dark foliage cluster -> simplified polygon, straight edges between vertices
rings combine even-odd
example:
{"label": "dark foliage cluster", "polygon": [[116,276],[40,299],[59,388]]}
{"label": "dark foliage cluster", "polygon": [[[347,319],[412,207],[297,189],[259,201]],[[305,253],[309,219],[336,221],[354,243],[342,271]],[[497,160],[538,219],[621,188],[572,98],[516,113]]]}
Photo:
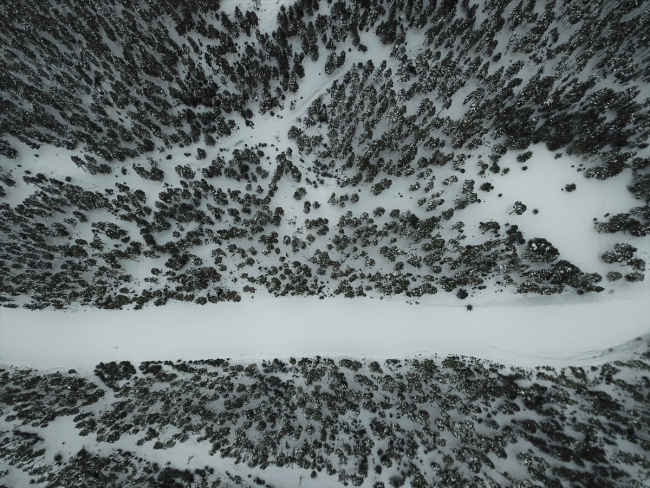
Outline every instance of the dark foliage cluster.
{"label": "dark foliage cluster", "polygon": [[[22,424],[11,433],[3,433],[0,457],[6,464],[20,468],[46,486],[168,486],[218,486],[215,476],[230,486],[255,486],[250,482],[206,468],[190,472],[179,466],[161,467],[122,449],[110,449],[110,444],[136,436],[135,446],[149,445],[162,452],[190,439],[214,454],[256,470],[268,467],[301,468],[313,476],[336,476],[340,484],[357,486],[375,480],[374,486],[500,486],[528,482],[529,486],[642,486],[650,473],[648,428],[650,351],[633,359],[584,368],[516,368],[454,355],[441,359],[366,361],[317,357],[241,364],[225,360],[145,362],[139,365],[139,373],[123,376],[112,385],[116,400],[97,410],[95,396],[73,410],[58,409],[80,395],[79,390],[62,387],[52,391],[52,384],[68,385],[83,380],[72,374],[41,374],[28,370],[11,369],[2,371],[3,390],[10,392],[0,400],[4,419]],[[91,436],[89,443],[108,446],[101,455],[83,450],[74,457],[50,465],[38,435],[25,433],[25,426],[43,426],[43,409],[57,409],[57,416],[73,416],[80,436]],[[506,458],[520,466],[516,473],[497,469]]]}
{"label": "dark foliage cluster", "polygon": [[[461,220],[465,210],[478,205],[509,171],[504,162],[508,153],[520,163],[536,164],[531,148],[538,143],[584,160],[578,171],[597,181],[632,174],[627,188],[641,205],[594,224],[601,233],[626,232],[636,239],[650,233],[650,184],[648,150],[650,99],[644,95],[650,79],[647,37],[642,6],[637,1],[551,2],[492,0],[479,4],[409,0],[355,2],[304,0],[280,9],[272,32],[261,32],[257,9],[226,14],[217,0],[147,3],[63,0],[52,3],[27,1],[0,18],[4,70],[0,74],[0,157],[12,165],[0,169],[0,301],[6,307],[63,308],[76,304],[113,309],[165,304],[170,300],[215,303],[262,290],[276,296],[357,296],[402,294],[414,298],[439,291],[477,293],[489,286],[510,286],[522,293],[600,292],[599,277],[568,264],[540,270],[557,257],[552,243],[540,252],[525,244],[536,239],[514,225],[501,235],[502,221],[477,229],[491,236],[475,245],[463,245],[470,231]],[[320,56],[328,82],[294,120],[286,136],[299,150],[256,141],[227,150],[240,131],[294,109],[307,72],[318,70]],[[37,149],[51,146],[75,152],[70,161],[98,185],[45,176],[46,171],[21,170],[10,162],[21,156],[12,145]],[[291,220],[278,200],[286,194],[298,201],[300,213],[318,219],[321,205],[309,192],[325,184],[338,187],[327,202],[346,211],[338,225],[320,225],[303,235],[307,220],[291,222],[291,232],[277,230]],[[357,210],[360,200],[388,198],[403,186],[417,206],[387,211],[378,205],[372,215]],[[387,46],[391,55],[380,61],[370,58],[367,40]],[[155,262],[143,283],[128,270],[144,262]],[[187,146],[186,161],[155,155]],[[512,216],[528,216],[526,202],[515,201]],[[411,32],[422,34],[422,46],[408,44]],[[106,186],[108,176],[125,181]],[[18,202],[11,199],[20,192],[28,194]]]}

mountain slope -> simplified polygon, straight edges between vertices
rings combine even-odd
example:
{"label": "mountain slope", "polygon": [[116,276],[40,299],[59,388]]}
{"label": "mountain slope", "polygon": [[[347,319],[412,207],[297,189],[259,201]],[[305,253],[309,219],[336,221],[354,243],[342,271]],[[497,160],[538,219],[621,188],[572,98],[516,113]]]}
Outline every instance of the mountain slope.
{"label": "mountain slope", "polygon": [[220,4],[216,1],[160,2],[145,7],[105,0],[96,8],[69,1],[46,7],[29,3],[3,20],[4,60],[2,94],[2,297],[5,306],[135,308],[176,300],[203,303],[240,299],[246,295],[345,297],[405,295],[413,300],[442,292],[471,297],[494,290],[508,294],[580,294],[621,288],[621,277],[633,283],[642,280],[648,255],[648,55],[643,39],[643,10],[634,3],[551,4],[491,2],[480,5],[419,2],[357,3],[304,1],[291,5]]}

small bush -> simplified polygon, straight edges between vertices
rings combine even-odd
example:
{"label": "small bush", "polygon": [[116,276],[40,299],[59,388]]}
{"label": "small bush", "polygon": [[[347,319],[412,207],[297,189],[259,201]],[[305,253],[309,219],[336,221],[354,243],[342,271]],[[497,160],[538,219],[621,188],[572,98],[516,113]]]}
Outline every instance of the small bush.
{"label": "small bush", "polygon": [[295,192],[293,196],[293,198],[297,200],[301,200],[307,193],[306,189],[303,187],[299,187]]}
{"label": "small bush", "polygon": [[109,387],[113,386],[115,382],[128,379],[133,375],[136,374],[136,370],[129,361],[123,361],[118,364],[114,361],[107,363],[100,362],[94,371],[96,376]]}
{"label": "small bush", "polygon": [[528,161],[532,156],[534,154],[530,151],[527,151],[517,156],[517,161],[521,163]]}
{"label": "small bush", "polygon": [[346,368],[356,372],[360,369],[361,369],[362,365],[359,361],[346,359],[342,359],[341,361],[340,359],[339,365]]}
{"label": "small bush", "polygon": [[494,186],[488,182],[485,182],[478,188],[483,191],[490,192],[493,188],[494,190]]}
{"label": "small bush", "polygon": [[190,180],[195,178],[195,172],[191,169],[189,165],[182,166],[178,164],[175,168],[176,173],[182,178]]}
{"label": "small bush", "polygon": [[608,272],[606,276],[607,276],[608,280],[611,282],[617,281],[623,278],[623,276],[620,272],[612,271],[610,272]]}
{"label": "small bush", "polygon": [[155,375],[159,373],[162,369],[162,365],[153,363],[151,362],[146,361],[142,363],[141,363],[138,369],[144,374],[150,374]]}
{"label": "small bush", "polygon": [[644,274],[639,272],[635,272],[625,275],[625,279],[629,282],[640,282],[644,280]]}

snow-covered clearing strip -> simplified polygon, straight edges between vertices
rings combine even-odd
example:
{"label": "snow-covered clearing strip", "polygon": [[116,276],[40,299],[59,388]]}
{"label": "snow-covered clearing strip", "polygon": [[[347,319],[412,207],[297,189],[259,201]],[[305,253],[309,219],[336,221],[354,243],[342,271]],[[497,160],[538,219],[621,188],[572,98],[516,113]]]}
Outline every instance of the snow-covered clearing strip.
{"label": "snow-covered clearing strip", "polygon": [[99,361],[124,360],[130,361],[223,358],[250,360],[311,356],[386,358],[459,354],[522,366],[581,364],[591,364],[630,357],[636,348],[643,348],[645,341],[634,341],[639,337],[650,333],[650,307],[647,295],[640,296],[579,303],[536,306],[479,306],[470,312],[463,307],[431,304],[410,305],[398,300],[343,299],[317,300],[306,298],[263,299],[213,305],[178,304],[133,311],[90,310],[75,312],[30,311],[22,309],[1,309],[0,314],[0,363],[42,368],[73,368],[90,373]]}

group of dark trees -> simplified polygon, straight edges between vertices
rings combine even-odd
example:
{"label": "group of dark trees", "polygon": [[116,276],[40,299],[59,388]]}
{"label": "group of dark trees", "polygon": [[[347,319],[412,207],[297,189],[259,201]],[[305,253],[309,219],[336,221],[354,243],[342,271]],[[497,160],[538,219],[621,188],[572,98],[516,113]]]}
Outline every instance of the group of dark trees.
{"label": "group of dark trees", "polygon": [[[221,359],[194,361],[153,361],[134,366],[127,362],[98,364],[95,372],[99,382],[70,371],[64,374],[11,368],[0,370],[2,421],[15,425],[12,432],[0,432],[0,462],[11,470],[22,470],[38,486],[95,487],[272,487],[279,467],[306,476],[346,486],[372,483],[373,488],[439,486],[444,487],[517,485],[534,480],[538,486],[642,486],[650,474],[646,454],[650,452],[647,381],[643,374],[650,365],[650,354],[647,350],[628,362],[618,361],[588,368],[519,368],[455,356],[439,359],[368,361],[316,357],[240,364]],[[156,459],[165,459],[165,450],[192,441],[194,454],[203,449],[252,473],[247,479],[207,467],[188,469],[185,460],[159,466],[146,454],[148,446],[157,451]],[[74,431],[89,440],[85,448],[69,454],[53,451],[38,430],[52,422],[71,418]],[[115,400],[100,405],[108,387]]]}
{"label": "group of dark trees", "polygon": [[[0,301],[9,306],[29,295],[28,308],[63,307],[75,302],[109,308],[163,304],[172,299],[203,303],[237,299],[260,288],[277,295],[331,295],[404,294],[414,297],[444,291],[513,286],[520,292],[601,291],[600,277],[563,260],[551,243],[518,226],[492,220],[472,229],[462,223],[463,210],[480,204],[510,170],[503,156],[514,153],[517,163],[530,164],[534,143],[584,159],[578,171],[597,181],[631,173],[628,189],[641,204],[595,225],[599,232],[624,232],[637,239],[650,232],[650,161],[648,157],[650,57],[642,7],[633,0],[584,2],[488,1],[479,6],[468,1],[376,0],[357,2],[302,0],[280,9],[273,32],[261,32],[257,10],[225,12],[217,0],[146,3],[106,0],[91,5],[74,0],[51,3],[26,2],[0,19],[4,68],[0,78],[0,198],[0,271]],[[259,141],[230,149],[238,130],[295,108],[306,73],[317,70],[332,81],[293,122],[286,137],[299,151]],[[32,158],[31,151],[16,151],[25,145],[34,151],[46,145],[74,152],[70,162],[105,190],[88,189],[69,177],[46,176],[37,157],[29,170],[16,163]],[[291,221],[277,198],[287,193],[299,202],[298,213],[321,218],[311,189],[328,184],[341,188],[326,201],[347,211],[338,223],[309,228],[306,221]],[[398,188],[409,188],[401,209],[376,209],[372,216],[354,209],[361,199],[389,197]],[[159,259],[165,270],[152,266],[145,285],[135,282],[128,268]],[[187,161],[156,158],[173,148],[191,146]],[[391,56],[377,61],[367,47],[372,42],[388,46]],[[512,219],[527,213],[526,202],[512,202]],[[473,231],[487,237],[469,246],[462,243]],[[637,262],[629,281],[642,280],[644,268]],[[104,185],[109,176],[124,182]],[[11,195],[27,194],[17,203]]]}

